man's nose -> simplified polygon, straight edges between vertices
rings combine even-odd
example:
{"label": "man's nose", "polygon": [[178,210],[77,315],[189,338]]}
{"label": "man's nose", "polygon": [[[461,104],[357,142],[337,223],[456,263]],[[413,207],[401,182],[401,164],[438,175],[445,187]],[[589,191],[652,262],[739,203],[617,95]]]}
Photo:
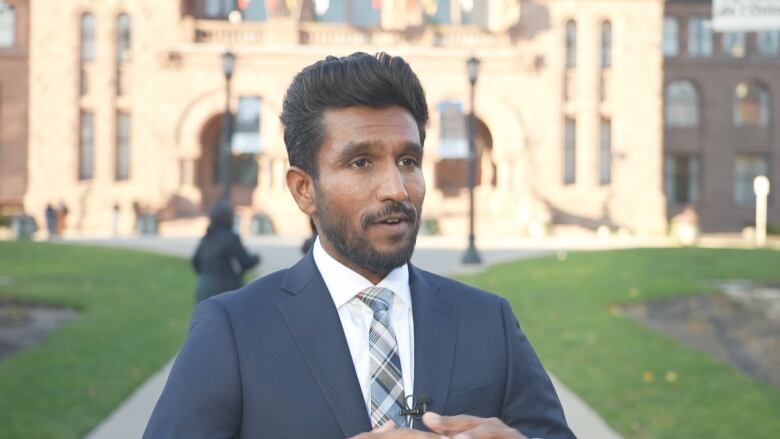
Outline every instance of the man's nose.
{"label": "man's nose", "polygon": [[379,201],[393,201],[400,202],[408,200],[408,194],[405,185],[404,177],[400,171],[396,166],[389,166],[386,172],[381,173],[379,185],[377,193],[377,197]]}

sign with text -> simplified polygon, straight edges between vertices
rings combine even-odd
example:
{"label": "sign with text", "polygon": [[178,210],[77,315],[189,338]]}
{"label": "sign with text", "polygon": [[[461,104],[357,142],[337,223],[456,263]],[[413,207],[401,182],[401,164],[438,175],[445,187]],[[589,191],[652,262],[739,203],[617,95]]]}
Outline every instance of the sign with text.
{"label": "sign with text", "polygon": [[780,30],[780,0],[714,0],[712,5],[713,23],[713,28],[717,31],[721,32],[730,31],[753,31]]}

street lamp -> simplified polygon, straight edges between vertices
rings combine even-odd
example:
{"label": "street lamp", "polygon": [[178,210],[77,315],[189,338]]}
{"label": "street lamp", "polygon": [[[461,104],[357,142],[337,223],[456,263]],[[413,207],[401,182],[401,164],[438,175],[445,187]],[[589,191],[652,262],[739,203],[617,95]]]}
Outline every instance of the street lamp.
{"label": "street lamp", "polygon": [[222,55],[222,60],[223,72],[225,79],[225,94],[226,98],[224,111],[222,136],[220,148],[221,190],[221,199],[230,200],[230,182],[231,154],[232,120],[230,108],[231,96],[230,80],[233,74],[235,63],[235,55],[231,52],[227,50]]}
{"label": "street lamp", "polygon": [[476,130],[476,119],[474,111],[475,101],[474,97],[475,91],[475,87],[478,77],[480,62],[478,58],[472,56],[467,61],[467,68],[470,85],[470,106],[468,130],[469,142],[468,169],[469,199],[469,226],[468,247],[462,259],[463,264],[481,264],[481,258],[475,246],[474,219],[474,191],[476,176],[476,162],[477,154],[475,138]]}

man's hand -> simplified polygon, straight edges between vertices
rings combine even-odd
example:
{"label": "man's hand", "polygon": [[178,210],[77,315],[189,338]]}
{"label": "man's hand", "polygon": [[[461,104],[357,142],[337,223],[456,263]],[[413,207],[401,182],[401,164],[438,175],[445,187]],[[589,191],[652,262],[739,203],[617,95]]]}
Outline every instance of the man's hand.
{"label": "man's hand", "polygon": [[527,439],[524,435],[506,425],[499,418],[482,418],[468,415],[446,416],[442,416],[432,412],[427,412],[422,419],[424,424],[433,431],[442,435],[455,439]]}
{"label": "man's hand", "polygon": [[434,434],[411,429],[398,429],[393,421],[391,421],[386,423],[382,426],[371,431],[372,432],[363,433],[357,436],[352,437],[351,439],[440,439],[439,435]]}

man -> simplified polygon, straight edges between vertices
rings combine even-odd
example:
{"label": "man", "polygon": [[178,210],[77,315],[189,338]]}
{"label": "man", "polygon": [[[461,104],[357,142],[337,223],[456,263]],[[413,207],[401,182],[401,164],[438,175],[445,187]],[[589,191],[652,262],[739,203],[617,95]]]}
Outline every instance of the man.
{"label": "man", "polygon": [[[343,58],[329,57],[299,72],[287,92],[281,117],[291,167],[286,174],[288,187],[301,211],[314,220],[319,236],[312,250],[292,268],[266,276],[237,291],[202,302],[193,315],[189,337],[179,355],[145,433],[145,438],[341,438],[345,437],[428,438],[449,437],[572,438],[552,385],[511,311],[506,300],[419,269],[409,264],[418,232],[425,187],[421,165],[428,110],[422,87],[407,63],[398,57],[357,53]],[[401,409],[424,398],[430,400],[430,414],[411,420]]]}

